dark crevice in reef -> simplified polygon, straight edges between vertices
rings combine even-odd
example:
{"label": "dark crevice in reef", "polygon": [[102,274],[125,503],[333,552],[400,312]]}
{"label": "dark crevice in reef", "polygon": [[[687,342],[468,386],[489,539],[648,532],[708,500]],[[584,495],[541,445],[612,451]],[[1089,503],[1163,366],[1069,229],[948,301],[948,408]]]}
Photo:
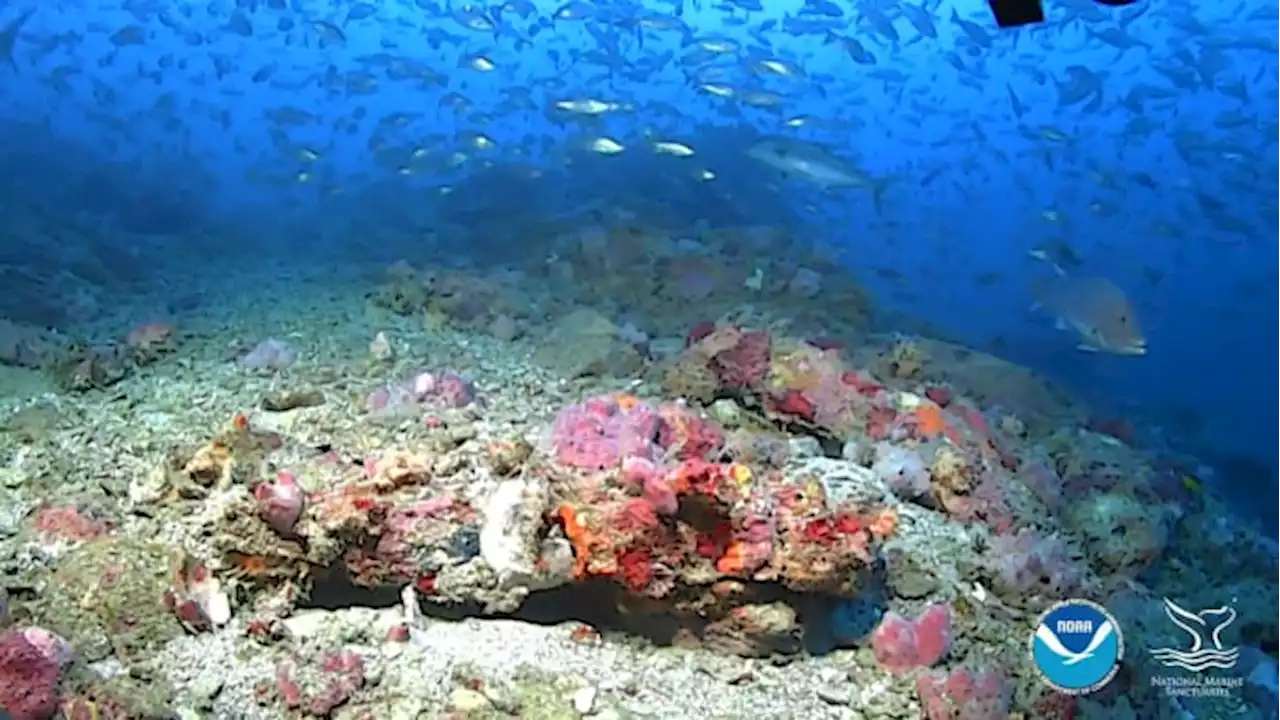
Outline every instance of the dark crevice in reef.
{"label": "dark crevice in reef", "polygon": [[337,610],[350,607],[393,608],[401,604],[399,588],[391,587],[368,588],[354,585],[345,572],[331,571],[317,577],[309,595],[299,603],[299,607],[307,609]]}
{"label": "dark crevice in reef", "polygon": [[[837,607],[848,602],[824,595],[798,593],[773,583],[741,583],[739,593],[750,597],[752,606],[783,605],[795,612],[795,623],[782,623],[776,628],[732,622],[730,614],[736,603],[698,609],[706,600],[706,587],[679,588],[661,600],[638,597],[625,592],[617,583],[606,579],[593,579],[532,593],[516,612],[500,614],[487,613],[476,603],[439,604],[428,601],[420,603],[423,616],[436,620],[455,622],[470,618],[510,619],[546,626],[575,622],[588,625],[603,635],[644,639],[658,646],[701,644],[719,652],[749,656],[786,655],[802,652],[822,654],[836,647],[834,622],[841,622]],[[352,584],[344,573],[331,573],[318,581],[302,608],[334,610],[353,606],[387,608],[400,605],[400,590],[392,587],[366,588]]]}

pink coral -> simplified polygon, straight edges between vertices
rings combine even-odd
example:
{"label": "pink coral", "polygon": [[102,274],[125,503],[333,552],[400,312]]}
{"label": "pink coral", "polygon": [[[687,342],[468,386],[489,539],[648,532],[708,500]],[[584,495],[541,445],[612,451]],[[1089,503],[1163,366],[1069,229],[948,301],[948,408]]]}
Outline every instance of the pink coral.
{"label": "pink coral", "polygon": [[39,628],[13,629],[0,636],[0,707],[14,720],[45,720],[55,715],[59,701],[63,666],[70,660],[70,647],[60,638]]}
{"label": "pink coral", "polygon": [[625,402],[626,408],[615,396],[599,396],[565,408],[558,413],[552,429],[552,442],[555,448],[557,460],[564,465],[585,469],[603,469],[617,466],[622,460],[631,457],[654,460],[659,448],[657,440],[661,419],[649,404],[640,402]]}
{"label": "pink coral", "polygon": [[623,482],[640,488],[642,498],[651,505],[658,514],[667,515],[674,515],[678,509],[678,499],[666,478],[664,470],[652,460],[638,457],[623,458],[621,468]]}
{"label": "pink coral", "polygon": [[290,535],[304,508],[305,496],[294,475],[286,471],[280,471],[275,482],[263,482],[255,487],[253,493],[259,505],[260,516],[273,530],[282,535]]}
{"label": "pink coral", "polygon": [[1003,676],[995,671],[986,671],[976,676],[968,669],[959,669],[946,673],[925,673],[916,678],[917,693],[921,702],[926,720],[1004,720],[1009,717],[1011,691]]}
{"label": "pink coral", "polygon": [[708,459],[720,452],[725,442],[724,431],[717,425],[703,418],[686,406],[674,403],[663,404],[657,407],[628,396],[603,395],[590,398],[580,404],[566,407],[558,413],[552,428],[551,440],[559,463],[583,469],[603,469],[615,467],[630,457],[658,462],[660,458],[677,460]]}
{"label": "pink coral", "polygon": [[952,637],[950,608],[946,605],[934,604],[926,608],[913,622],[891,611],[885,614],[880,624],[872,634],[871,643],[877,661],[884,669],[896,674],[934,665],[945,656],[949,650]]}
{"label": "pink coral", "polygon": [[674,516],[678,510],[678,497],[666,478],[661,476],[647,479],[643,487],[643,498],[650,503],[658,514],[668,516]]}

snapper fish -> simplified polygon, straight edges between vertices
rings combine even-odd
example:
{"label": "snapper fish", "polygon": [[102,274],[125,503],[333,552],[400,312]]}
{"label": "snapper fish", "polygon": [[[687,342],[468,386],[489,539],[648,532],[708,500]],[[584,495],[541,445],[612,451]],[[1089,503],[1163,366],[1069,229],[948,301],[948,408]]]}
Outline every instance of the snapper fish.
{"label": "snapper fish", "polygon": [[1132,356],[1146,355],[1148,347],[1134,308],[1124,291],[1106,278],[1071,276],[1054,264],[1055,276],[1033,283],[1032,291],[1036,301],[1035,306],[1055,314],[1059,329],[1075,331],[1081,337],[1078,350]]}

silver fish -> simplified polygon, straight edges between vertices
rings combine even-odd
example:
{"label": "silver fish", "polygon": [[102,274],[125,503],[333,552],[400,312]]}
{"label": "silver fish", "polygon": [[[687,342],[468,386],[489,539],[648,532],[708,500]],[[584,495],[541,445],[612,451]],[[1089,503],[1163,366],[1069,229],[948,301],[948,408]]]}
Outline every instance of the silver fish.
{"label": "silver fish", "polygon": [[783,138],[769,138],[755,143],[747,151],[748,156],[790,177],[814,184],[822,188],[869,187],[873,185],[870,178],[850,164],[821,145]]}

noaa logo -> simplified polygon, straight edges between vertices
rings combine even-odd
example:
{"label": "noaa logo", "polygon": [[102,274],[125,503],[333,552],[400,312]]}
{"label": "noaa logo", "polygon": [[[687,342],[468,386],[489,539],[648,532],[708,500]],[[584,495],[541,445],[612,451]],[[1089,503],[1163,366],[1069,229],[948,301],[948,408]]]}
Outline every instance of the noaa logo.
{"label": "noaa logo", "polygon": [[1088,600],[1074,599],[1057,603],[1040,616],[1031,641],[1031,655],[1038,672],[1045,682],[1060,692],[1073,695],[1087,694],[1103,687],[1117,674],[1124,649],[1122,636],[1117,621],[1103,606]]}

